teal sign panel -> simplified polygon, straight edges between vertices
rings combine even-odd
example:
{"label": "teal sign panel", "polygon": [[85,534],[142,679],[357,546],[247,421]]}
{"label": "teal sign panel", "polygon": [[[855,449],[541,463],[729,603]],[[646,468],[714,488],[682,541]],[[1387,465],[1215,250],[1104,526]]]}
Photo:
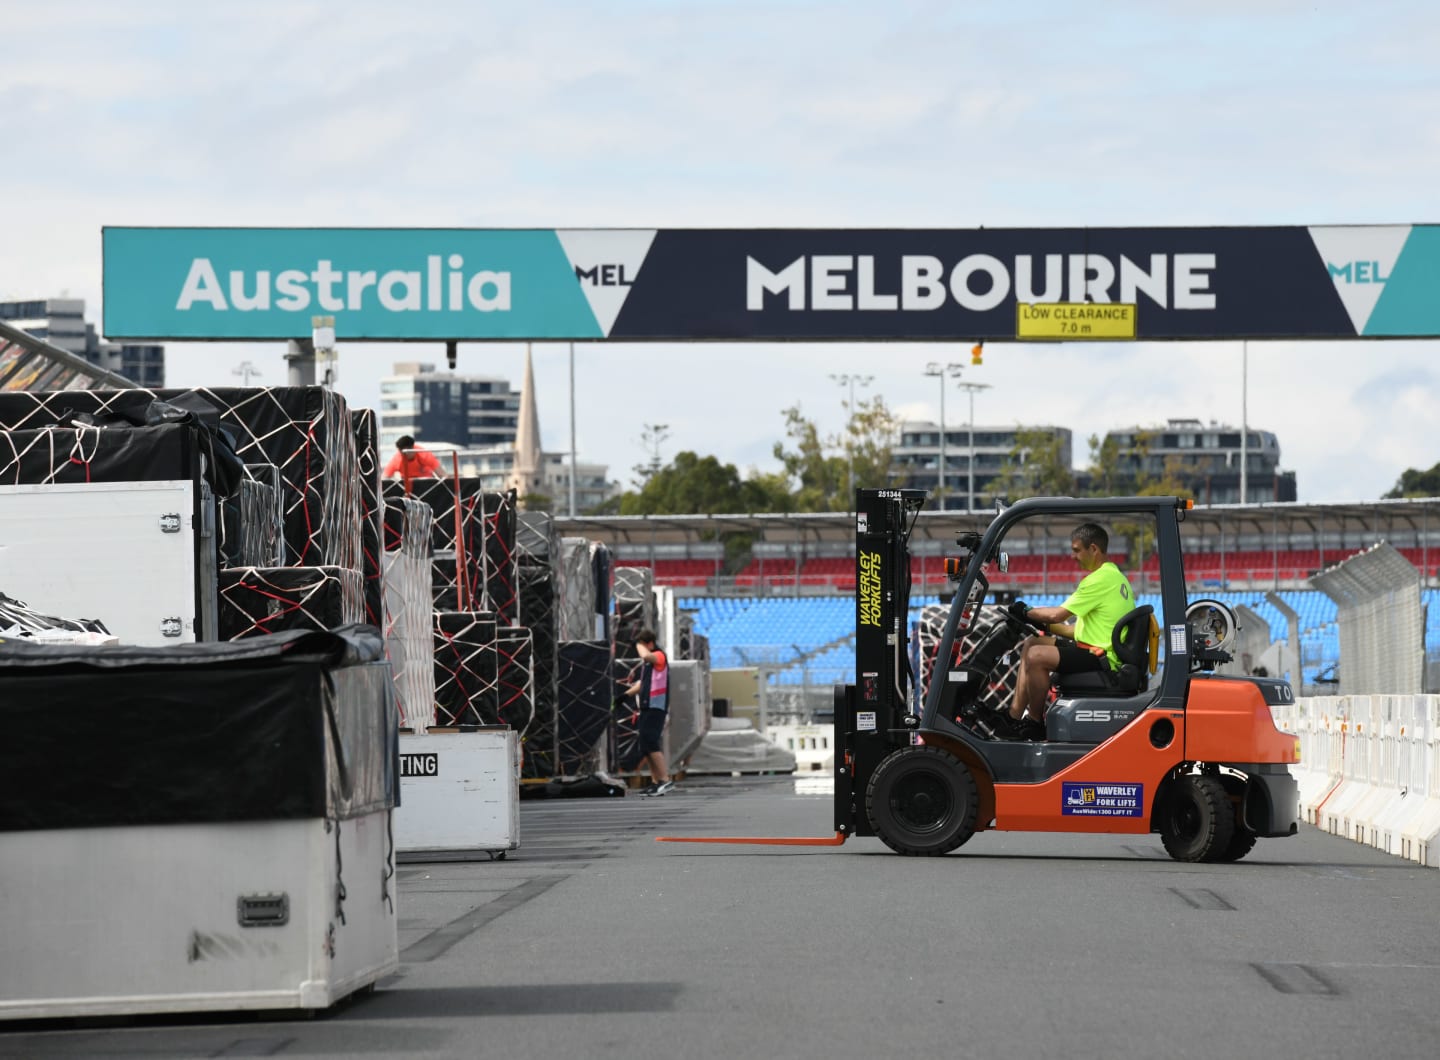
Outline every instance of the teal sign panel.
{"label": "teal sign panel", "polygon": [[212,340],[309,338],[315,315],[334,316],[338,340],[600,338],[603,332],[555,231],[525,230],[125,228],[107,227],[103,233],[104,277],[104,332],[106,336]]}

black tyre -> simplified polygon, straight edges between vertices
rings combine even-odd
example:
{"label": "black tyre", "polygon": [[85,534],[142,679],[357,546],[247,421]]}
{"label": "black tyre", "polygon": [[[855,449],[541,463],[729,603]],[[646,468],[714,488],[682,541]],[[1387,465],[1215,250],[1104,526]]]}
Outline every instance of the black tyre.
{"label": "black tyre", "polygon": [[1244,829],[1236,824],[1232,833],[1231,840],[1225,849],[1212,859],[1217,862],[1235,862],[1246,856],[1255,846],[1258,838],[1255,834]]}
{"label": "black tyre", "polygon": [[1230,848],[1235,829],[1234,810],[1220,781],[1216,777],[1186,774],[1175,779],[1164,801],[1159,828],[1164,848],[1175,860],[1187,862],[1215,861]]}
{"label": "black tyre", "polygon": [[898,749],[882,761],[867,785],[867,812],[872,829],[893,851],[910,856],[940,856],[964,844],[974,832],[979,802],[977,784],[969,769],[959,759],[939,747],[915,746]]}

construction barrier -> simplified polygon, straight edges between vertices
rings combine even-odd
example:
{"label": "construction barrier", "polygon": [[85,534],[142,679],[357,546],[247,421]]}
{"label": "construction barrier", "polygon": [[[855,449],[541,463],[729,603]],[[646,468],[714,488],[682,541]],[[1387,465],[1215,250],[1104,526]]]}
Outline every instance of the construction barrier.
{"label": "construction barrier", "polygon": [[1440,695],[1354,695],[1306,698],[1272,708],[1277,726],[1298,736],[1301,744],[1301,763],[1291,768],[1298,782],[1301,817],[1321,829],[1431,867],[1440,867]]}

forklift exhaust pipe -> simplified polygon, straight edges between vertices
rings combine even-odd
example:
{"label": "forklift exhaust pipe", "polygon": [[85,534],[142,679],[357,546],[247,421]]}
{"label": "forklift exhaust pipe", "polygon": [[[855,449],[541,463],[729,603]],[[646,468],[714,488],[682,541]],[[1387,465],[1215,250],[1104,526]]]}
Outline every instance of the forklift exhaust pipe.
{"label": "forklift exhaust pipe", "polygon": [[844,832],[836,832],[833,838],[809,837],[684,837],[662,836],[656,837],[656,842],[687,843],[738,844],[786,846],[821,846],[834,847],[842,845],[847,837]]}

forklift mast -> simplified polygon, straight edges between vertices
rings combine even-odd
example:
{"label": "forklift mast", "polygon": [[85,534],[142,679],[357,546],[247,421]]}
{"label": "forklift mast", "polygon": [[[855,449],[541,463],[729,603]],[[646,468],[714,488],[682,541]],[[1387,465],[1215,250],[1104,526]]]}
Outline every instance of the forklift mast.
{"label": "forklift mast", "polygon": [[927,494],[923,489],[856,489],[856,548],[855,685],[835,686],[835,743],[837,755],[835,787],[836,832],[869,835],[863,786],[856,789],[854,777],[869,777],[881,760],[898,746],[910,743],[921,718],[908,709],[911,680],[908,647],[908,620],[911,578],[909,536]]}

